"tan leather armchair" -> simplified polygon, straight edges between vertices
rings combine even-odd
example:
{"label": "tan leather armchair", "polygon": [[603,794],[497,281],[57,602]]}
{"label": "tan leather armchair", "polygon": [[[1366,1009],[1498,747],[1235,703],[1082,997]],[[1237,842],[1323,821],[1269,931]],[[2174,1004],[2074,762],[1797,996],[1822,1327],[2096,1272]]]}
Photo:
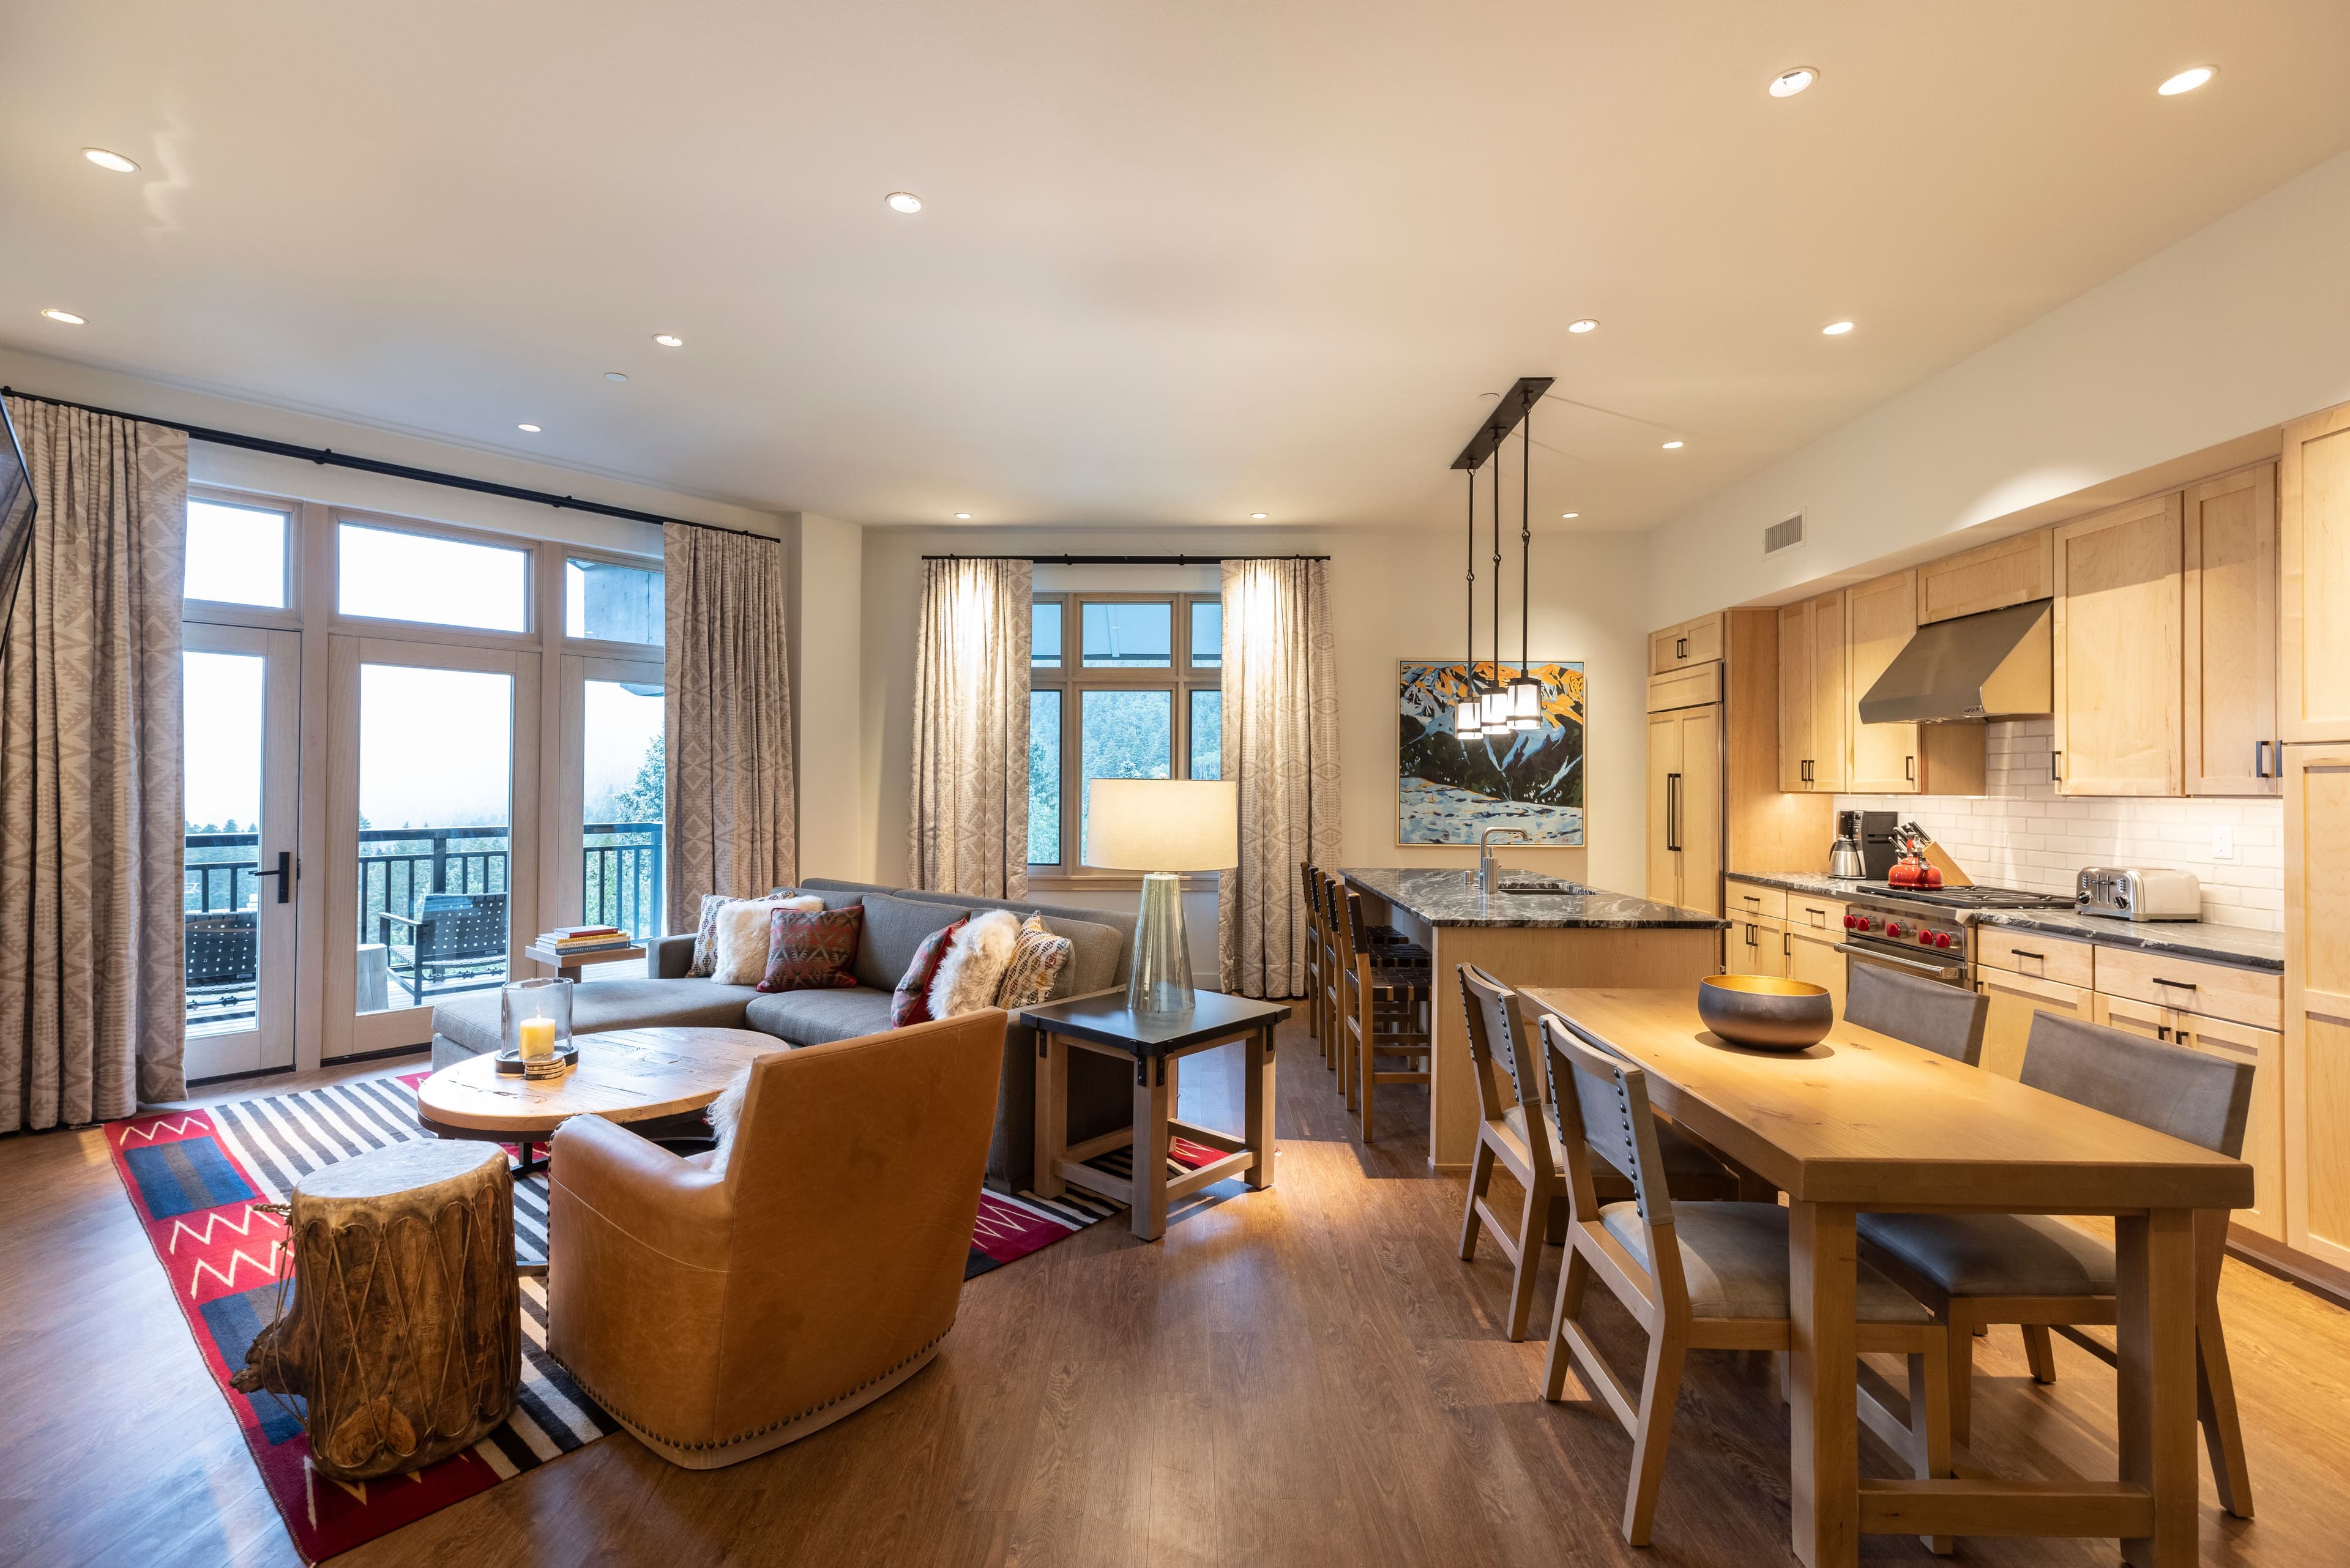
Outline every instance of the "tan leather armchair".
{"label": "tan leather armchair", "polygon": [[682,1467],[711,1469],[738,1462],[815,1432],[887,1393],[932,1359],[956,1314],[994,1118],[1006,1014],[992,1010],[957,1019],[764,1056],[755,1063],[726,1170],[712,1174],[708,1155],[683,1159],[601,1117],[575,1116],[553,1139],[550,1189],[549,1349],[597,1400],[647,1446]]}

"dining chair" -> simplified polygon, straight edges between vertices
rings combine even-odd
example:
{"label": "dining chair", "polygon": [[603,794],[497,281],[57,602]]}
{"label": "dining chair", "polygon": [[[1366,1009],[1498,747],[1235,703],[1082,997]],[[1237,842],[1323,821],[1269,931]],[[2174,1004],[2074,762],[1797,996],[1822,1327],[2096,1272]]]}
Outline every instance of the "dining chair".
{"label": "dining chair", "polygon": [[[2051,1328],[2112,1366],[2116,1352],[2082,1332],[2083,1325],[2115,1324],[2116,1264],[2110,1242],[2051,1216],[1979,1214],[1863,1214],[1856,1220],[1863,1255],[1913,1292],[1948,1327],[1952,1432],[1959,1444],[1970,1439],[1972,1334],[1977,1324],[2021,1324],[2033,1378],[2044,1384],[2054,1379]],[[2020,1077],[2027,1085],[2234,1158],[2241,1156],[2254,1065],[2106,1026],[2042,1012],[2033,1022]],[[2222,1505],[2236,1517],[2251,1517],[2251,1493],[2217,1294],[2228,1218],[2224,1213],[2199,1212],[2196,1218],[2198,1404],[2217,1490]]]}
{"label": "dining chair", "polygon": [[1858,962],[1850,965],[1845,1016],[1846,1023],[1894,1037],[1972,1066],[1980,1066],[1990,1000],[1986,994],[1902,973],[1879,964]]}
{"label": "dining chair", "polygon": [[[1772,1202],[1676,1202],[1661,1179],[1662,1152],[1643,1069],[1586,1044],[1552,1014],[1539,1025],[1564,1149],[1572,1214],[1545,1359],[1544,1397],[1561,1400],[1570,1363],[1633,1437],[1635,1447],[1621,1529],[1629,1544],[1648,1544],[1685,1359],[1691,1349],[1791,1349],[1788,1210]],[[1907,1458],[1919,1479],[1942,1479],[1950,1467],[1945,1331],[1930,1312],[1892,1280],[1863,1262],[1856,1273],[1856,1346],[1861,1353],[1896,1353],[1908,1358],[1909,1391]],[[1582,1325],[1585,1298],[1594,1279],[1606,1286],[1648,1333],[1648,1342],[1640,1387],[1635,1392],[1618,1381]],[[1629,1174],[1634,1199],[1602,1205],[1591,1176],[1594,1153]]]}
{"label": "dining chair", "polygon": [[[1350,1109],[1359,1109],[1362,1141],[1373,1142],[1375,1091],[1381,1085],[1429,1084],[1432,1038],[1430,1012],[1434,985],[1426,950],[1411,948],[1419,956],[1417,963],[1402,961],[1399,946],[1390,943],[1377,958],[1365,936],[1366,924],[1360,894],[1342,889],[1336,900],[1341,942],[1339,976],[1342,994],[1340,1042],[1348,1080]],[[1399,1055],[1418,1064],[1407,1070],[1379,1069],[1375,1061],[1378,1054]]]}
{"label": "dining chair", "polygon": [[[1546,1091],[1538,1049],[1527,1032],[1519,994],[1472,964],[1456,966],[1482,1113],[1463,1219],[1460,1257],[1473,1261],[1481,1234],[1486,1229],[1513,1265],[1507,1338],[1513,1343],[1524,1339],[1543,1244],[1565,1239],[1569,1195],[1564,1174],[1565,1151]],[[1683,1200],[1731,1199],[1739,1195],[1738,1179],[1714,1156],[1668,1121],[1659,1120],[1657,1130],[1663,1168],[1671,1195]],[[1627,1199],[1635,1196],[1631,1179],[1592,1147],[1587,1149],[1588,1171],[1600,1203]],[[1486,1199],[1496,1164],[1510,1171],[1523,1190],[1523,1204],[1514,1226],[1494,1212]],[[1540,1126],[1543,1137],[1529,1136],[1533,1126]]]}

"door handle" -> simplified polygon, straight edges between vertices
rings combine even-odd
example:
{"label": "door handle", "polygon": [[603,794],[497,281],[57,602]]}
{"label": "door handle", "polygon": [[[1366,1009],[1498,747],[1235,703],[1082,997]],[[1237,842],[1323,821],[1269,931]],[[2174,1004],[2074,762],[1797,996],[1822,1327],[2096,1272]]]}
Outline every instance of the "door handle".
{"label": "door handle", "polygon": [[1783,931],[1782,936],[1783,957],[1792,958],[1792,938],[1790,933]]}
{"label": "door handle", "polygon": [[1676,659],[1683,659],[1687,658],[1687,646],[1688,640],[1685,637],[1676,639]]}
{"label": "door handle", "polygon": [[2255,751],[2255,777],[2264,779],[2270,776],[2266,765],[2266,753],[2269,742],[2265,740],[2256,741]]}
{"label": "door handle", "polygon": [[1669,773],[1666,776],[1666,820],[1665,824],[1666,847],[1669,851],[1679,852],[1682,847],[1679,841],[1678,824],[1678,811],[1679,793],[1681,775],[1678,773]]}
{"label": "door handle", "polygon": [[255,877],[273,877],[276,879],[276,896],[275,901],[279,904],[290,903],[290,885],[294,877],[291,851],[281,851],[277,855],[277,867],[274,869],[254,871]]}
{"label": "door handle", "polygon": [[2061,763],[2063,753],[2061,749],[2052,751],[2052,780],[2061,780],[2063,776]]}
{"label": "door handle", "polygon": [[1905,756],[1905,781],[1909,782],[1915,782],[1917,777],[1916,769],[1916,759],[1914,754]]}

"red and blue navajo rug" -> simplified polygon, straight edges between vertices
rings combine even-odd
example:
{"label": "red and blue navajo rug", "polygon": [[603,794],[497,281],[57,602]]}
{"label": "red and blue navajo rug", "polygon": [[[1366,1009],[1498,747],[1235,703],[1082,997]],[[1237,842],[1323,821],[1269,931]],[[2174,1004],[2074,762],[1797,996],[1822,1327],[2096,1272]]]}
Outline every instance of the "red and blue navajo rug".
{"label": "red and blue navajo rug", "polygon": [[[315,1564],[619,1429],[547,1353],[545,1279],[530,1274],[521,1279],[524,1368],[519,1403],[504,1426],[465,1452],[414,1472],[358,1484],[327,1479],[310,1465],[300,1400],[265,1394],[247,1396],[228,1386],[255,1336],[290,1303],[290,1281],[280,1278],[282,1222],[255,1205],[280,1203],[296,1181],[324,1166],[396,1142],[430,1137],[416,1125],[414,1088],[428,1075],[417,1073],[116,1121],[104,1127],[118,1173],[156,1252],[208,1368],[234,1412],[297,1551]],[[965,1279],[1019,1260],[1118,1211],[1118,1206],[1074,1191],[1058,1199],[982,1192]],[[546,1175],[515,1182],[515,1241],[519,1262],[544,1262],[547,1241]],[[1179,1143],[1170,1169],[1190,1168],[1214,1158],[1213,1151]],[[1109,1170],[1125,1150],[1097,1161]]]}

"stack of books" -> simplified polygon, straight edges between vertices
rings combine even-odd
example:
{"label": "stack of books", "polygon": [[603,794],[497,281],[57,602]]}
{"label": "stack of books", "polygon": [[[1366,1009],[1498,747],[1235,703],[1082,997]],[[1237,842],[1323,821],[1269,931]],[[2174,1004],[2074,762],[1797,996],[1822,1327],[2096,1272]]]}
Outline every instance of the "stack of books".
{"label": "stack of books", "polygon": [[635,941],[625,929],[615,926],[600,924],[557,927],[541,934],[535,944],[542,949],[566,958],[579,954],[633,946]]}

